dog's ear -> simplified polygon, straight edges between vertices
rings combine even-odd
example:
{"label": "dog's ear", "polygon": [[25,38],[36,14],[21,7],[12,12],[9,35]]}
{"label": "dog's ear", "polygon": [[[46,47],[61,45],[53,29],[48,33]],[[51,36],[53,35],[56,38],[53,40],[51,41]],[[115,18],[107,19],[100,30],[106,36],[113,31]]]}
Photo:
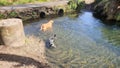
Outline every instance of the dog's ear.
{"label": "dog's ear", "polygon": [[54,37],[56,37],[56,34],[54,34]]}

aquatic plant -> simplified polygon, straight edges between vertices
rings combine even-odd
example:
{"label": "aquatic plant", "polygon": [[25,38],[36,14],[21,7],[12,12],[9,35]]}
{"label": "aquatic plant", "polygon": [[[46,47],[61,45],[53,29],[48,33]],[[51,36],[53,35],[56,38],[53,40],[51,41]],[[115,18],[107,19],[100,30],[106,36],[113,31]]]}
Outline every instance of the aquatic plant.
{"label": "aquatic plant", "polygon": [[120,46],[120,41],[119,43],[120,39],[120,31],[116,29],[108,30],[110,29],[103,29],[102,31],[105,39],[107,39],[107,41],[113,45],[118,46]]}

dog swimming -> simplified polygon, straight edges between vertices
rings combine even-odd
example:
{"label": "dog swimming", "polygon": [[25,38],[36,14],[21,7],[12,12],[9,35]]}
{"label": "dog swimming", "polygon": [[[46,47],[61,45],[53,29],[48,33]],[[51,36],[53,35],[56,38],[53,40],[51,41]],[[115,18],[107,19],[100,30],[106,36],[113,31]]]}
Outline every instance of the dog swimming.
{"label": "dog swimming", "polygon": [[52,26],[54,22],[55,21],[51,20],[50,21],[46,23],[41,25],[40,28],[40,30],[45,31],[52,28]]}
{"label": "dog swimming", "polygon": [[56,34],[55,34],[47,40],[46,41],[46,46],[49,48],[54,47],[52,48],[56,48],[56,47],[54,43],[56,36]]}

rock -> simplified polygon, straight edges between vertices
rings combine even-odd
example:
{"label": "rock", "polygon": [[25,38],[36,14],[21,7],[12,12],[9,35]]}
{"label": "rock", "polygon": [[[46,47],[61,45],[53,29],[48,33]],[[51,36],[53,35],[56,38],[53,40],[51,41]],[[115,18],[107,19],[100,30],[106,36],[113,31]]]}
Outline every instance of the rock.
{"label": "rock", "polygon": [[15,47],[22,46],[25,42],[25,36],[23,28],[22,20],[20,19],[14,18],[10,18],[12,19],[6,19],[0,20],[0,44],[3,45]]}
{"label": "rock", "polygon": [[87,4],[91,4],[95,2],[95,0],[85,0],[86,5]]}

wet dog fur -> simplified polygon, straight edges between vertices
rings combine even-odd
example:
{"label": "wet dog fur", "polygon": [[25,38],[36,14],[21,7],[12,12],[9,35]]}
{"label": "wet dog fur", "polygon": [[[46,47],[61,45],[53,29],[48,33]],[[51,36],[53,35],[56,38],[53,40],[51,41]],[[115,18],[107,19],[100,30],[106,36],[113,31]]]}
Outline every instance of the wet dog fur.
{"label": "wet dog fur", "polygon": [[41,25],[40,30],[45,31],[52,28],[52,24],[55,22],[52,20],[49,21],[49,22]]}

